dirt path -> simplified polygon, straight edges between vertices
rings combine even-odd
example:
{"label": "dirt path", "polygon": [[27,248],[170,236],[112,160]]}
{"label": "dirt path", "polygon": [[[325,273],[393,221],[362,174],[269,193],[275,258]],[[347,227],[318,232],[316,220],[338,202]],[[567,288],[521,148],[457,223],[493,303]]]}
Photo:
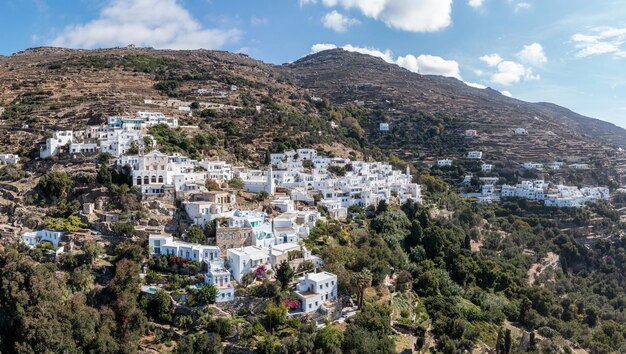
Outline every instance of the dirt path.
{"label": "dirt path", "polygon": [[546,256],[537,263],[533,264],[528,271],[528,284],[532,286],[535,282],[537,277],[545,272],[546,270],[551,268],[554,269],[559,265],[559,256],[553,252],[549,252]]}

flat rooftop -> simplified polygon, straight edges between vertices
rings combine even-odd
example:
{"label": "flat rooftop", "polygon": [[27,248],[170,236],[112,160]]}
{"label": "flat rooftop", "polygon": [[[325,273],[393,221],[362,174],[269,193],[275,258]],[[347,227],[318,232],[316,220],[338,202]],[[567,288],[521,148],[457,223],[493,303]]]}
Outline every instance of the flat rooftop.
{"label": "flat rooftop", "polygon": [[330,279],[335,277],[337,276],[333,274],[325,271],[317,273],[311,273],[308,275],[308,279],[313,281],[316,282],[322,282]]}

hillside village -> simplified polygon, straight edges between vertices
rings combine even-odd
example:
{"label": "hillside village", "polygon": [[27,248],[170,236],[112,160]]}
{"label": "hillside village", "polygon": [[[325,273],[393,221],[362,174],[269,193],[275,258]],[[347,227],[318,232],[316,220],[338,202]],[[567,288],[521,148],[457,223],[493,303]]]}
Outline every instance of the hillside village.
{"label": "hillside village", "polygon": [[[530,122],[518,117],[500,125],[491,121],[460,125],[448,118],[423,112],[407,118],[396,103],[330,95],[326,87],[295,88],[291,82],[311,79],[299,62],[277,70],[238,54],[185,52],[195,71],[188,72],[175,59],[142,54],[101,62],[98,56],[75,59],[50,49],[51,56],[32,70],[86,75],[80,89],[95,95],[106,78],[98,78],[98,70],[108,70],[135,86],[101,96],[120,98],[123,109],[102,101],[88,111],[47,112],[38,97],[28,106],[28,123],[20,122],[25,95],[8,105],[0,129],[14,129],[14,137],[0,144],[0,256],[1,267],[19,261],[23,269],[37,268],[26,277],[0,274],[24,289],[40,275],[54,294],[71,294],[71,305],[100,322],[92,328],[104,328],[108,317],[116,323],[108,325],[119,339],[107,340],[107,332],[94,330],[92,346],[102,339],[113,351],[194,353],[415,352],[534,353],[545,352],[608,353],[622,347],[623,298],[620,294],[626,200],[619,164],[626,159],[621,149],[577,137],[554,153],[542,154],[549,144],[576,134],[570,130],[557,137],[536,128],[542,124],[557,126],[546,114]],[[58,342],[52,352],[72,352]],[[194,67],[206,62],[214,66],[211,70]],[[280,75],[301,69],[293,78]],[[533,147],[547,135],[550,142]],[[53,92],[34,96],[60,97]]]}
{"label": "hillside village", "polygon": [[[40,158],[44,159],[66,154],[72,157],[108,154],[115,158],[114,167],[130,169],[129,179],[142,195],[143,201],[163,201],[179,204],[190,222],[203,230],[208,224],[214,228],[214,235],[199,243],[186,242],[188,230],[180,234],[183,240],[177,239],[158,227],[147,229],[150,253],[154,257],[176,257],[179,261],[201,263],[206,284],[216,287],[216,303],[235,301],[234,285],[251,283],[250,277],[260,279],[273,272],[284,262],[302,275],[294,285],[297,301],[292,304],[291,315],[314,314],[314,318],[328,317],[335,320],[341,317],[342,307],[338,302],[337,276],[323,270],[323,260],[311,253],[304,244],[312,228],[331,219],[345,220],[355,207],[361,209],[385,203],[397,205],[421,201],[421,186],[415,183],[409,169],[398,171],[387,163],[355,161],[349,159],[322,157],[313,149],[300,149],[270,154],[270,165],[264,170],[253,170],[219,161],[197,160],[178,154],[169,155],[159,152],[156,142],[148,132],[150,128],[161,124],[170,128],[178,128],[178,120],[156,112],[138,112],[133,118],[109,117],[107,126],[91,126],[79,131],[55,131],[40,148]],[[57,257],[64,251],[63,232],[43,229],[22,234],[21,241],[32,248],[51,249]],[[230,185],[242,185],[242,190],[270,200],[271,215],[264,210],[244,209],[237,202],[237,197]],[[97,210],[93,201],[82,204],[82,213],[87,219]],[[147,284],[143,291],[153,294],[162,287],[157,284]]]}

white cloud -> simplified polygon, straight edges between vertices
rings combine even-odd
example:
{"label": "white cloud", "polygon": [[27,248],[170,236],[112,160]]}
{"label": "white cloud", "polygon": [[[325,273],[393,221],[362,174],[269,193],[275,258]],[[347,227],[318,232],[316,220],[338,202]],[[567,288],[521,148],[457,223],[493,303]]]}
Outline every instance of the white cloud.
{"label": "white cloud", "polygon": [[[451,24],[451,18],[452,0],[319,0],[325,7],[342,7],[346,9],[358,9],[364,16],[383,21],[388,27],[411,32],[429,32],[438,31],[447,27]],[[318,0],[299,0],[300,5],[313,4],[318,3]]]}
{"label": "white cloud", "polygon": [[205,28],[192,17],[190,13],[175,0],[113,0],[101,10],[98,18],[89,22],[82,24],[67,26],[62,33],[51,41],[50,45],[77,48],[92,48],[122,46],[133,44],[140,46],[149,46],[157,48],[180,49],[218,49],[227,44],[238,41],[242,33],[237,29],[211,29]]}
{"label": "white cloud", "polygon": [[423,75],[437,75],[456,78],[462,81],[458,63],[453,60],[447,60],[439,56],[425,55],[420,55],[416,57],[410,54],[409,55],[398,57],[396,61],[396,64],[411,71],[419,73]]}
{"label": "white cloud", "polygon": [[519,12],[521,11],[530,9],[533,6],[529,3],[525,2],[517,2],[514,9],[515,12]]}
{"label": "white cloud", "polygon": [[502,85],[508,86],[514,83],[518,83],[524,76],[526,72],[525,67],[521,64],[511,61],[502,61],[497,64],[497,72],[491,76],[491,82]]}
{"label": "white cloud", "polygon": [[511,98],[513,97],[510,91],[506,90],[502,90],[504,91],[501,91],[501,94],[507,97],[511,97]]}
{"label": "white cloud", "polygon": [[311,48],[311,53],[317,53],[323,51],[332,49],[336,49],[338,47],[334,44],[318,43],[320,44],[314,44]]}
{"label": "white cloud", "polygon": [[481,8],[484,4],[485,0],[468,0],[468,5],[473,8]]}
{"label": "white cloud", "polygon": [[[457,62],[453,60],[449,60],[436,56],[422,54],[417,56],[411,54],[394,58],[393,53],[388,49],[384,50],[368,47],[359,47],[348,44],[340,47],[347,51],[356,52],[369,55],[380,58],[389,63],[395,64],[410,71],[425,75],[437,75],[456,78],[462,80],[460,73],[459,66]],[[311,47],[311,53],[316,53],[325,50],[339,48],[334,44],[325,44],[316,44]]]}
{"label": "white cloud", "polygon": [[624,43],[626,43],[626,28],[599,27],[599,28],[592,29],[590,34],[574,34],[571,38],[577,51],[575,55],[580,58],[605,54],[612,54],[616,57],[621,58],[626,58],[626,49],[623,48]]}
{"label": "white cloud", "polygon": [[266,17],[259,17],[253,16],[250,21],[252,25],[256,26],[265,25],[269,23],[269,19]]}
{"label": "white cloud", "polygon": [[393,55],[390,49],[383,51],[378,49],[369,47],[359,47],[348,44],[342,47],[345,51],[356,52],[363,54],[372,55],[370,56],[378,57],[389,63],[394,63]]}
{"label": "white cloud", "polygon": [[[533,73],[533,66],[539,66],[547,62],[547,58],[541,45],[537,43],[533,43],[529,45],[525,45],[521,51],[517,53],[517,57],[522,63],[510,60],[505,60],[503,57],[496,53],[484,55],[478,59],[483,62],[489,67],[496,69],[490,73],[490,82],[496,84],[506,86],[525,80],[525,81],[540,80],[540,75]],[[479,70],[481,74],[485,73]]]}
{"label": "white cloud", "polygon": [[322,22],[325,27],[333,30],[336,32],[345,32],[350,26],[355,25],[360,23],[358,20],[351,18],[345,16],[335,10],[331,11],[333,12],[328,13],[322,18]]}
{"label": "white cloud", "polygon": [[481,89],[485,89],[488,87],[482,84],[470,82],[464,82],[466,85],[475,88]]}
{"label": "white cloud", "polygon": [[539,43],[532,43],[532,44],[524,46],[522,50],[517,54],[517,58],[523,63],[534,66],[540,66],[548,61],[543,48]]}
{"label": "white cloud", "polygon": [[493,67],[497,66],[499,63],[503,61],[503,59],[500,55],[496,54],[490,54],[479,57],[481,61],[485,62],[488,66]]}

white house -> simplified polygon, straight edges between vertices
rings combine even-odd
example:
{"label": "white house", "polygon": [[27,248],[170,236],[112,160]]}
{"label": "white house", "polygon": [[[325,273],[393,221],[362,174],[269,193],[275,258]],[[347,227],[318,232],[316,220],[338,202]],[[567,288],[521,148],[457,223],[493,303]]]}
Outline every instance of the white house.
{"label": "white house", "polygon": [[45,147],[43,145],[40,151],[40,158],[46,158],[59,155],[59,148],[67,145],[72,143],[74,137],[72,130],[67,131],[58,131],[54,132],[52,137],[46,139]]}
{"label": "white house", "polygon": [[140,111],[135,114],[136,119],[141,119],[146,127],[150,127],[161,124],[164,124],[172,128],[178,127],[178,118],[167,117],[160,112],[152,112]]}
{"label": "white house", "polygon": [[476,137],[478,135],[476,130],[475,130],[469,129],[471,130],[466,130],[465,133],[465,137]]}
{"label": "white house", "polygon": [[326,304],[333,302],[337,300],[337,275],[327,272],[321,272],[319,273],[305,274],[304,277],[299,278],[295,293],[301,304],[301,310],[306,313],[310,313],[315,312],[321,308]]}
{"label": "white house", "polygon": [[584,170],[589,169],[589,165],[587,164],[581,163],[578,163],[574,164],[570,164],[569,167],[573,169],[580,170]]}
{"label": "white house", "polygon": [[[132,173],[132,177],[133,185],[139,187],[143,194],[163,194],[166,187],[172,187],[175,191],[180,191],[184,190],[184,186],[194,182],[205,183],[206,173],[202,172],[196,172],[197,162],[179,154],[167,155],[155,150],[144,155],[136,156],[125,156],[120,160],[120,164],[124,164],[128,163],[133,168]],[[128,162],[137,162],[132,164]]]}
{"label": "white house", "polygon": [[448,167],[452,166],[453,160],[449,159],[439,159],[441,160],[437,160],[437,166],[440,167]]}
{"label": "white house", "polygon": [[98,153],[99,151],[98,144],[94,143],[71,143],[70,146],[70,150],[69,150],[71,154],[91,154]]}
{"label": "white house", "polygon": [[297,149],[296,152],[297,152],[298,160],[312,160],[316,158],[317,156],[317,150],[313,149],[307,149],[301,148],[303,149]]}
{"label": "white house", "polygon": [[467,157],[470,159],[481,159],[483,154],[482,152],[478,151],[469,151]]}
{"label": "white house", "polygon": [[544,165],[540,163],[526,162],[528,163],[524,163],[523,166],[526,169],[531,170],[535,169],[539,170],[543,169]]}
{"label": "white house", "polygon": [[204,245],[185,242],[174,240],[173,236],[164,234],[154,234],[149,236],[149,250],[151,255],[172,255],[193,261],[200,262],[204,261],[208,262],[220,259],[220,251],[219,247],[215,246]]}
{"label": "white house", "polygon": [[275,181],[273,177],[272,167],[271,164],[266,172],[255,170],[250,170],[239,174],[239,177],[243,180],[244,184],[244,190],[248,192],[255,193],[260,193],[264,191],[270,195],[274,195],[275,191]]}
{"label": "white house", "polygon": [[486,172],[491,172],[493,168],[493,166],[494,165],[490,164],[483,163],[481,166],[481,171]]}
{"label": "white house", "polygon": [[280,196],[282,197],[278,197],[271,201],[271,205],[282,213],[286,213],[295,211],[295,207],[294,202],[289,196]]}
{"label": "white house", "polygon": [[525,128],[516,128],[514,131],[516,136],[524,136],[529,134]]}
{"label": "white house", "polygon": [[235,294],[234,287],[231,280],[231,274],[224,266],[223,260],[205,261],[208,270],[204,279],[206,284],[215,286],[217,289],[216,303],[232,301],[234,300]]}
{"label": "white house", "polygon": [[0,154],[0,164],[17,164],[19,161],[19,156],[14,154]]}
{"label": "white house", "polygon": [[227,249],[227,260],[232,276],[237,282],[241,282],[242,277],[246,274],[256,270],[259,266],[263,265],[270,269],[271,267],[269,250],[266,248],[255,246],[250,246],[233,249]]}
{"label": "white house", "polygon": [[379,126],[379,130],[383,132],[385,132],[389,131],[390,128],[389,123],[380,123]]}
{"label": "white house", "polygon": [[53,247],[55,249],[59,247],[59,243],[65,232],[55,231],[45,229],[40,231],[28,232],[24,233],[21,237],[21,241],[32,248],[34,248],[44,242],[49,242]]}

